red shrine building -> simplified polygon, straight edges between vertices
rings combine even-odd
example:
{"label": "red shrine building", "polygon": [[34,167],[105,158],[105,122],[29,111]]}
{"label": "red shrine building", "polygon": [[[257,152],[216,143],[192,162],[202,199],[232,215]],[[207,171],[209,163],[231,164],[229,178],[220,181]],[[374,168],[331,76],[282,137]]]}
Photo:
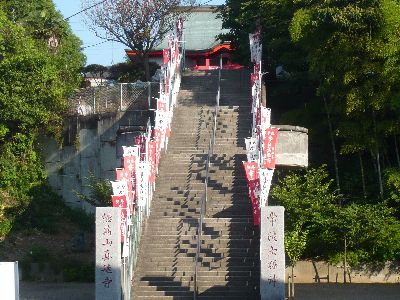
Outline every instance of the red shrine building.
{"label": "red shrine building", "polygon": [[[200,6],[192,9],[188,17],[183,23],[183,40],[185,52],[185,68],[189,68],[201,70],[208,70],[218,68],[220,63],[220,57],[222,57],[222,64],[223,69],[235,69],[243,67],[232,63],[231,58],[234,49],[232,49],[229,42],[221,42],[218,38],[219,34],[228,32],[228,30],[222,28],[222,20],[217,17],[216,6]],[[166,36],[163,41],[158,45],[149,53],[150,61],[155,62],[160,65],[163,63],[163,49],[168,48],[168,41]],[[129,50],[125,51],[132,61],[137,54],[135,51]]]}

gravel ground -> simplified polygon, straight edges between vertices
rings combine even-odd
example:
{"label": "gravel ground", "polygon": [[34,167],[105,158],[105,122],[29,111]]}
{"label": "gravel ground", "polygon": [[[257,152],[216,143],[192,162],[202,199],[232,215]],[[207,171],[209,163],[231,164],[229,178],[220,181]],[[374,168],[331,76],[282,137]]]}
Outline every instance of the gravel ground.
{"label": "gravel ground", "polygon": [[[400,300],[400,284],[295,284],[295,300]],[[20,282],[20,300],[90,300],[94,299],[94,284],[86,283],[32,283]]]}

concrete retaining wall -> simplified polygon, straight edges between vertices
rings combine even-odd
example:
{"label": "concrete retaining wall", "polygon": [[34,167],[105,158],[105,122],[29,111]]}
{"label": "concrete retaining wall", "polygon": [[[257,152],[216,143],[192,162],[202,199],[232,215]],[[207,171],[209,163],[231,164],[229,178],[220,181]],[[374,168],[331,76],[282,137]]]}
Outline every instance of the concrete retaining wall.
{"label": "concrete retaining wall", "polygon": [[272,125],[275,127],[279,128],[278,135],[276,154],[276,162],[277,166],[294,167],[299,168],[308,166],[308,130],[302,127],[287,125]]}
{"label": "concrete retaining wall", "polygon": [[64,133],[64,144],[61,148],[52,138],[43,138],[42,142],[44,146],[43,155],[46,171],[48,175],[49,182],[55,191],[63,197],[67,204],[76,207],[92,210],[91,206],[81,201],[77,195],[78,192],[89,196],[90,192],[88,185],[88,180],[90,173],[94,174],[97,178],[104,179],[115,180],[115,168],[121,165],[121,151],[117,151],[119,145],[133,144],[133,137],[135,133],[120,131],[123,128],[146,124],[151,113],[147,111],[128,111],[111,115],[105,115],[100,117],[95,115],[88,117],[79,116],[65,120]]}

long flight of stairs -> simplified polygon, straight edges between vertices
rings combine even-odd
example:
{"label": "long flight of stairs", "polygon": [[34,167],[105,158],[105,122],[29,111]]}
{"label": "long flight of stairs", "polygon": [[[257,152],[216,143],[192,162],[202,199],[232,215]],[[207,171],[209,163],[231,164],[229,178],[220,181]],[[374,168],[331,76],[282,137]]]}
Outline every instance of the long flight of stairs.
{"label": "long flight of stairs", "polygon": [[[211,135],[218,75],[215,71],[188,71],[183,78],[178,104],[175,110],[168,150],[163,155],[159,169],[150,217],[147,222],[141,241],[139,256],[132,287],[133,299],[193,299],[194,285],[193,279],[196,250],[196,232],[200,210],[200,200],[204,189],[205,169],[209,140]],[[248,102],[249,90],[248,74],[244,71],[223,71],[221,83],[221,106],[218,117],[214,154],[211,160],[207,208],[203,226],[198,278],[198,299],[259,299],[259,232],[252,224],[252,215],[242,163],[245,159],[244,138],[250,134],[251,119]]]}

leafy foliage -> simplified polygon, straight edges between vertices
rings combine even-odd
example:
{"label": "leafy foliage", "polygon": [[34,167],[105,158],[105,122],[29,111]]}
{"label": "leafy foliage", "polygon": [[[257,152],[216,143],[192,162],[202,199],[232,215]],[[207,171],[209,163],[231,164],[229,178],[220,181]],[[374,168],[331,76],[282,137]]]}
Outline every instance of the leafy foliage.
{"label": "leafy foliage", "polygon": [[385,203],[377,204],[361,204],[353,203],[341,207],[337,204],[340,196],[332,187],[332,182],[324,166],[317,169],[311,169],[303,174],[291,173],[283,179],[273,188],[271,195],[277,203],[285,207],[286,232],[285,237],[285,248],[292,266],[301,257],[318,257],[328,259],[336,262],[343,259],[344,247],[344,237],[347,241],[348,261],[353,264],[364,262],[382,262],[390,260],[398,260],[400,251],[400,223],[394,215],[394,210],[388,207]]}
{"label": "leafy foliage", "polygon": [[[32,204],[47,198],[51,195],[46,187],[46,176],[40,154],[40,146],[37,141],[40,134],[51,134],[59,138],[62,131],[62,114],[66,107],[66,97],[78,87],[81,80],[80,72],[85,59],[80,49],[81,44],[78,38],[72,34],[69,26],[55,8],[51,0],[25,1],[23,6],[19,1],[0,1],[0,48],[3,58],[0,63],[0,227],[9,229],[3,231],[3,235],[19,222],[21,216],[35,216],[35,210],[29,210]],[[58,47],[49,49],[48,42],[51,37],[58,39]],[[47,222],[45,217],[34,222]],[[42,224],[33,224],[33,226],[46,227]]]}
{"label": "leafy foliage", "polygon": [[[345,237],[348,244],[348,259],[354,263],[399,259],[400,175],[399,171],[400,165],[398,140],[400,132],[400,37],[399,33],[400,23],[400,3],[396,0],[315,1],[301,0],[228,0],[221,13],[224,26],[231,31],[226,37],[238,48],[239,59],[248,62],[248,33],[253,32],[257,23],[261,25],[263,48],[263,68],[270,73],[267,82],[269,94],[267,102],[274,112],[275,123],[288,123],[309,128],[309,160],[312,166],[328,165],[326,170],[312,168],[305,173],[293,173],[281,181],[271,193],[278,202],[286,207],[286,251],[293,265],[301,253],[306,257],[321,257],[337,261],[343,259]],[[327,171],[335,171],[340,192],[334,190]],[[277,78],[273,75],[277,66],[281,66],[288,75]]]}
{"label": "leafy foliage", "polygon": [[[143,63],[137,62],[134,63],[130,61],[116,64],[109,67],[110,78],[117,80],[119,82],[134,82],[138,80],[142,81],[146,81],[146,75],[144,69]],[[156,63],[149,62],[149,73],[150,75],[154,74],[159,67]]]}
{"label": "leafy foliage", "polygon": [[89,8],[86,12],[88,23],[92,31],[99,37],[106,40],[110,40],[118,42],[139,53],[143,60],[145,66],[146,76],[146,80],[149,81],[150,77],[148,66],[148,52],[160,43],[166,34],[172,30],[178,16],[184,15],[184,11],[179,6],[187,5],[191,6],[195,4],[196,0],[154,0],[150,1],[134,0],[107,0],[100,3],[95,0],[83,0],[83,8]]}
{"label": "leafy foliage", "polygon": [[78,197],[82,200],[87,202],[94,206],[112,206],[112,188],[111,184],[109,180],[101,180],[94,176],[94,174],[90,173],[88,179],[87,177],[88,182],[88,186],[90,190],[90,195],[88,196],[78,193]]}

